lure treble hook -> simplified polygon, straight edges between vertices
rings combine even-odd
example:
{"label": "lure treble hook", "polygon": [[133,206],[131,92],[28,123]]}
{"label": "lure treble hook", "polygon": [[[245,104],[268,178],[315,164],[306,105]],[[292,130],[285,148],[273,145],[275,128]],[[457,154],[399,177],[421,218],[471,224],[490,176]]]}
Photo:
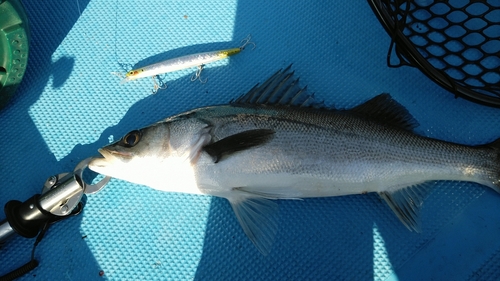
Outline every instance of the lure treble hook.
{"label": "lure treble hook", "polygon": [[[160,90],[168,89],[167,88],[168,86],[166,84],[161,81],[158,83],[155,78],[158,78],[159,81],[158,75],[154,75],[156,76],[152,76],[152,79],[154,84],[153,88],[155,89],[151,90],[153,94],[155,94]],[[161,83],[161,87],[160,85]]]}
{"label": "lure treble hook", "polygon": [[256,48],[256,44],[253,42],[249,40],[251,40],[251,36],[250,33],[247,37],[240,41],[241,44],[243,44],[239,47],[242,51],[247,45],[252,44],[253,46],[252,50],[254,50]]}
{"label": "lure treble hook", "polygon": [[197,71],[192,75],[191,80],[191,81],[195,82],[194,81],[198,80],[201,82],[199,83],[205,84],[208,80],[208,78],[205,78],[204,82],[201,78],[201,72],[203,71],[204,67],[204,65],[199,65]]}

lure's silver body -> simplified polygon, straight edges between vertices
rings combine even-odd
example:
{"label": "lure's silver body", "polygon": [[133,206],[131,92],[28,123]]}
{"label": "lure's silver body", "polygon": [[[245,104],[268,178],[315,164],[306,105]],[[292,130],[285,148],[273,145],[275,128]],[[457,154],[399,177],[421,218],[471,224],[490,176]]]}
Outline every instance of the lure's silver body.
{"label": "lure's silver body", "polygon": [[123,83],[145,77],[152,77],[157,75],[166,73],[190,68],[200,66],[223,59],[241,52],[241,48],[234,48],[193,54],[167,60],[129,71],[126,76],[122,81]]}

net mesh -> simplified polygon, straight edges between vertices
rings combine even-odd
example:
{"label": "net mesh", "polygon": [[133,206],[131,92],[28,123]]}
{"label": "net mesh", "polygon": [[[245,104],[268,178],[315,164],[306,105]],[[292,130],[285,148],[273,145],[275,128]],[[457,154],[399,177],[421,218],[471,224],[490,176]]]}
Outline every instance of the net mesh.
{"label": "net mesh", "polygon": [[[473,1],[463,0],[441,1],[424,0],[416,1],[380,0],[372,0],[370,4],[392,38],[392,42],[388,57],[388,65],[394,67],[409,65],[418,67],[428,76],[439,84],[455,94],[474,101],[493,106],[500,106],[500,2],[491,0],[485,1]],[[394,63],[393,53],[397,55],[398,60]],[[395,47],[393,52],[393,43]]]}

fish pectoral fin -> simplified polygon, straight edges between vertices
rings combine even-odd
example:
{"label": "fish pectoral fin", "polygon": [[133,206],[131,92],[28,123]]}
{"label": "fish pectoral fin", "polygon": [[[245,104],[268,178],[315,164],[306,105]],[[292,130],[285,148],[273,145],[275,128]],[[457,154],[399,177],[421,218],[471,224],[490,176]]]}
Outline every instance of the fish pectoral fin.
{"label": "fish pectoral fin", "polygon": [[419,219],[420,208],[428,192],[428,181],[420,184],[406,187],[395,191],[390,191],[380,192],[379,194],[385,201],[404,225],[411,231],[421,232],[420,217]]}
{"label": "fish pectoral fin", "polygon": [[211,126],[207,126],[200,130],[200,131],[196,136],[191,145],[189,156],[189,159],[191,163],[195,163],[198,159],[200,154],[205,146],[211,142],[212,138],[211,133],[210,135]]}
{"label": "fish pectoral fin", "polygon": [[254,129],[235,134],[227,137],[220,140],[207,145],[203,147],[204,151],[214,158],[214,162],[216,163],[220,161],[222,157],[229,155],[233,153],[251,148],[256,146],[261,145],[267,142],[271,139],[275,132],[274,130],[268,129]]}
{"label": "fish pectoral fin", "polygon": [[278,227],[278,219],[279,207],[277,202],[258,196],[249,197],[247,193],[235,190],[238,194],[231,199],[229,201],[243,230],[247,236],[256,247],[263,255],[267,255],[270,251],[276,235]]}

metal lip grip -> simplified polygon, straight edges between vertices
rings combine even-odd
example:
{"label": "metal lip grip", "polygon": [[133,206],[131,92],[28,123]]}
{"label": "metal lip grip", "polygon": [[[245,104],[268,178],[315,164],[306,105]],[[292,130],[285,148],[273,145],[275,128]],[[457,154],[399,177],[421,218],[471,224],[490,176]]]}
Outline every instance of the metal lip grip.
{"label": "metal lip grip", "polygon": [[43,186],[42,193],[35,195],[24,202],[13,200],[9,201],[5,206],[6,220],[0,224],[0,242],[6,239],[10,236],[15,233],[27,238],[33,238],[38,234],[45,224],[54,222],[76,213],[79,213],[83,207],[81,200],[83,194],[91,194],[100,191],[109,181],[111,177],[106,177],[94,185],[88,184],[83,181],[83,173],[92,158],[87,158],[79,163],[72,173],[62,173],[48,178]]}

